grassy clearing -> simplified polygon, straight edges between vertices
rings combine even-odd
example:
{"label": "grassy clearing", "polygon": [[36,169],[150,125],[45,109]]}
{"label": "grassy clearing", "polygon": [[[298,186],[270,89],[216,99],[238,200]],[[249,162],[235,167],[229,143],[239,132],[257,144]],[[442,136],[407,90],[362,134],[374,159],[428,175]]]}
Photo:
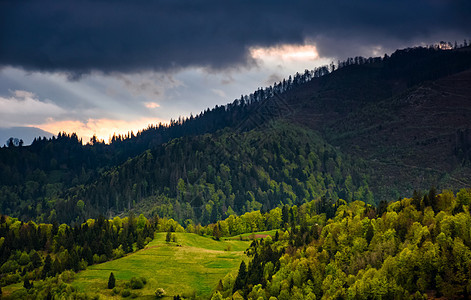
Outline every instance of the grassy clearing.
{"label": "grassy clearing", "polygon": [[264,231],[252,233],[247,233],[231,237],[225,237],[222,239],[227,240],[240,240],[241,236],[243,240],[251,240],[261,238],[263,238],[269,235],[272,237],[274,237],[276,233],[277,230],[270,230],[268,231]]}
{"label": "grassy clearing", "polygon": [[157,233],[154,240],[142,250],[120,259],[92,266],[77,274],[72,285],[80,291],[100,294],[100,299],[121,299],[120,295],[112,296],[111,290],[106,289],[110,272],[114,272],[117,288],[124,290],[124,283],[134,277],[145,277],[148,282],[142,290],[130,290],[143,298],[154,298],[154,293],[157,288],[164,288],[169,299],[175,295],[195,295],[208,298],[220,279],[230,272],[237,272],[240,263],[244,256],[243,251],[249,246],[249,242],[236,240],[214,241],[213,239],[188,233],[176,233],[177,243],[165,243],[166,233]]}

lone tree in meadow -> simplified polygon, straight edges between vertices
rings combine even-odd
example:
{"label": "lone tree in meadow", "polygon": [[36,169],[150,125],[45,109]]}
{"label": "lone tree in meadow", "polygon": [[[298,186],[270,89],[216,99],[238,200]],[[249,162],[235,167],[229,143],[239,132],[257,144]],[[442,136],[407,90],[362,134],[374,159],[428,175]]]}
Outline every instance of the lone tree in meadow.
{"label": "lone tree in meadow", "polygon": [[109,277],[108,284],[108,289],[113,289],[115,286],[116,281],[114,276],[113,272],[111,272]]}

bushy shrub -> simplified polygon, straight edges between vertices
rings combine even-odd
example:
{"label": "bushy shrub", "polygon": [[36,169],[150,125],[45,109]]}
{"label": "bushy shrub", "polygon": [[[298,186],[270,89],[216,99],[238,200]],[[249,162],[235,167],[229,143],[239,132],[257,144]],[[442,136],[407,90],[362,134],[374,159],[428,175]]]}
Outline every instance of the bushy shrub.
{"label": "bushy shrub", "polygon": [[114,287],[112,290],[112,294],[115,295],[116,295],[120,294],[121,290],[117,287]]}
{"label": "bushy shrub", "polygon": [[75,275],[75,273],[73,271],[67,270],[63,272],[57,277],[64,282],[69,283],[74,279]]}
{"label": "bushy shrub", "polygon": [[131,293],[128,289],[124,289],[121,294],[122,297],[125,298],[130,296],[131,294]]}
{"label": "bushy shrub", "polygon": [[134,289],[141,289],[145,286],[144,285],[143,281],[139,278],[133,277],[130,282],[131,284],[131,288]]}
{"label": "bushy shrub", "polygon": [[157,298],[161,298],[165,296],[165,292],[164,289],[160,288],[158,288],[155,292],[155,294]]}
{"label": "bushy shrub", "polygon": [[0,269],[1,274],[2,273],[6,273],[13,272],[17,269],[19,268],[19,266],[17,262],[13,260],[9,260],[3,264]]}
{"label": "bushy shrub", "polygon": [[2,279],[2,283],[5,285],[13,284],[19,282],[21,278],[19,274],[10,274],[8,275]]}
{"label": "bushy shrub", "polygon": [[100,262],[100,256],[98,254],[94,254],[93,257],[93,263],[96,264]]}
{"label": "bushy shrub", "polygon": [[30,258],[28,254],[25,252],[23,252],[20,257],[18,261],[21,266],[25,266],[30,262]]}
{"label": "bushy shrub", "polygon": [[112,251],[112,255],[115,259],[123,257],[125,254],[124,249],[123,251],[123,247],[121,244],[117,249],[113,249]]}

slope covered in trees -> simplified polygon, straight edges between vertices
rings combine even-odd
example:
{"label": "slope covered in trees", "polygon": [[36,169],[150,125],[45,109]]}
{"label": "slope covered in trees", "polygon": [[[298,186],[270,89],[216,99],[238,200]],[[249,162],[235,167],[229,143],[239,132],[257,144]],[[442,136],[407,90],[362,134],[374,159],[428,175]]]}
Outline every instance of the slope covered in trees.
{"label": "slope covered in trees", "polygon": [[471,201],[471,190],[463,189],[455,195],[448,190],[438,195],[432,190],[423,196],[416,192],[413,197],[394,202],[380,209],[373,209],[361,201],[339,205],[332,219],[325,218],[325,214],[317,215],[311,202],[300,207],[297,215],[290,216],[290,226],[271,237],[253,242],[247,252],[251,259],[249,263],[242,262],[237,277],[227,276],[214,294],[212,299],[239,299],[268,299],[272,297],[279,299],[425,299],[431,297],[468,298],[471,293],[471,216],[469,212]]}
{"label": "slope covered in trees", "polygon": [[[471,189],[462,189],[455,195],[450,191],[443,191],[440,195],[433,189],[424,195],[416,191],[412,198],[405,198],[388,204],[384,202],[376,208],[361,201],[347,203],[341,199],[335,202],[322,200],[311,201],[298,206],[285,205],[266,212],[254,211],[238,216],[232,215],[228,218],[203,227],[189,224],[185,229],[173,220],[161,219],[148,220],[141,216],[135,219],[89,220],[80,226],[72,228],[65,225],[22,223],[13,218],[3,217],[0,228],[10,241],[2,239],[0,245],[2,253],[1,279],[4,286],[19,281],[24,281],[24,288],[8,289],[16,291],[10,296],[17,298],[58,297],[93,297],[89,290],[82,294],[73,288],[73,272],[63,270],[76,270],[73,263],[80,259],[78,269],[87,266],[87,255],[79,259],[83,253],[93,252],[91,243],[117,243],[118,248],[112,251],[112,257],[119,259],[119,252],[128,241],[116,236],[142,236],[144,232],[167,231],[171,236],[173,231],[213,235],[216,244],[218,239],[261,230],[275,230],[274,235],[254,240],[246,252],[249,258],[241,263],[237,274],[229,273],[215,285],[212,299],[316,299],[340,298],[345,299],[383,298],[394,299],[424,299],[432,297],[467,298],[471,292],[471,216],[468,209],[471,204]],[[92,256],[99,262],[111,258],[104,254]],[[7,260],[3,254],[9,249],[10,244],[12,248]],[[104,278],[97,286],[105,286],[107,282]],[[117,295],[112,290],[99,293]],[[149,259],[148,252],[143,250],[142,255]],[[161,244],[166,233],[160,233]],[[151,276],[146,280],[156,280]]]}
{"label": "slope covered in trees", "polygon": [[22,222],[17,219],[2,215],[0,219],[0,281],[3,286],[22,280],[37,280],[55,276],[66,270],[72,270],[76,272],[85,268],[90,265],[121,257],[137,249],[142,249],[153,237],[156,230],[165,231],[172,227],[176,228],[178,224],[174,221],[168,221],[164,219],[147,219],[142,215],[137,218],[132,217],[120,219],[116,217],[112,220],[107,220],[102,217],[95,219],[89,219],[85,223],[72,227],[65,224],[37,224],[31,221],[27,223]]}
{"label": "slope covered in trees", "polygon": [[214,134],[176,139],[167,144],[148,151],[116,168],[104,173],[100,179],[90,184],[69,190],[62,199],[57,199],[54,207],[56,216],[61,220],[70,221],[75,215],[69,212],[76,211],[79,201],[81,217],[87,217],[100,212],[107,215],[116,213],[134,207],[137,212],[144,212],[173,218],[182,223],[186,220],[205,224],[216,221],[233,213],[241,214],[247,211],[258,210],[269,210],[281,204],[300,204],[323,197],[336,200],[340,197],[347,200],[358,199],[373,203],[373,196],[370,191],[365,177],[357,172],[359,162],[354,162],[324,142],[321,137],[312,131],[284,122],[272,122],[261,128],[247,132],[235,133],[229,129]]}
{"label": "slope covered in trees", "polygon": [[343,152],[365,161],[366,168],[363,172],[374,171],[370,175],[369,184],[377,200],[387,199],[393,195],[397,197],[412,193],[414,189],[426,189],[433,185],[443,188],[459,188],[469,186],[471,179],[471,171],[469,163],[469,136],[471,104],[471,79],[470,75],[471,57],[470,47],[453,50],[437,50],[425,48],[415,48],[399,50],[390,56],[371,64],[366,63],[352,64],[306,84],[302,88],[290,90],[285,97],[293,109],[290,120],[321,132],[324,138]]}
{"label": "slope covered in trees", "polygon": [[[372,194],[375,202],[411,193],[414,188],[427,188],[431,186],[458,188],[471,184],[469,121],[471,108],[470,81],[471,54],[469,46],[445,51],[435,47],[421,47],[395,51],[391,56],[372,58],[358,57],[298,74],[264,89],[260,89],[225,106],[217,106],[198,115],[173,121],[168,125],[152,126],[135,134],[113,137],[109,145],[94,139],[84,146],[75,134],[63,134],[51,139],[38,139],[27,147],[7,147],[0,149],[0,212],[27,220],[51,221],[79,221],[100,214],[115,214],[131,209],[151,211],[183,220],[193,218],[198,221],[209,222],[225,215],[230,208],[238,213],[259,207],[269,209],[279,204],[325,195],[334,199],[338,196],[349,199],[344,193],[359,193],[359,199],[371,201]],[[256,155],[244,139],[259,135],[249,143],[255,143],[266,135],[265,129],[275,120],[283,119],[292,128],[301,125],[316,132],[319,137],[312,149],[323,165],[331,157],[335,166],[321,165],[321,173],[309,168],[309,176],[313,175],[320,187],[314,194],[308,189],[306,175],[293,165],[304,165],[298,156],[310,161],[304,143],[299,140],[280,144],[279,150],[268,144]],[[216,181],[225,180],[224,167],[229,167],[232,191]],[[256,174],[258,170],[267,173],[276,186],[268,188],[264,175]],[[286,161],[272,158],[274,151],[282,152]],[[283,195],[291,188],[296,197]],[[177,190],[181,178],[184,192]],[[320,144],[326,144],[327,153],[320,148]],[[170,153],[171,148],[180,154]],[[250,205],[254,197],[257,203]]]}

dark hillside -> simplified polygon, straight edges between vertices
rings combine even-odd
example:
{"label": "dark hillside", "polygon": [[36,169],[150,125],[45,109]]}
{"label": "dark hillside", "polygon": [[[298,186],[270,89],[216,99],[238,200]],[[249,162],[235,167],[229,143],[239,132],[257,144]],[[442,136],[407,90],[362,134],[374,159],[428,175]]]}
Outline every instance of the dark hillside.
{"label": "dark hillside", "polygon": [[[469,141],[469,129],[471,125],[471,69],[463,72],[419,85],[389,99],[369,105],[360,111],[351,114],[340,120],[328,123],[324,130],[325,134],[331,142],[350,154],[363,158],[368,161],[378,177],[371,178],[379,181],[371,186],[385,186],[393,177],[397,182],[393,184],[401,188],[400,193],[420,188],[425,190],[427,185],[439,185],[444,188],[452,187],[459,188],[470,184],[471,180]],[[403,170],[412,168],[413,172]]]}
{"label": "dark hillside", "polygon": [[427,189],[433,185],[443,188],[460,188],[471,184],[470,154],[471,100],[471,53],[469,48],[444,51],[424,49],[412,49],[398,51],[390,57],[371,64],[351,65],[318,79],[286,93],[286,102],[292,106],[294,112],[289,119],[321,132],[325,139],[342,151],[365,161],[366,168],[363,172],[370,175],[370,185],[375,193],[375,200],[387,199],[392,194],[398,196],[410,193],[415,189]]}

